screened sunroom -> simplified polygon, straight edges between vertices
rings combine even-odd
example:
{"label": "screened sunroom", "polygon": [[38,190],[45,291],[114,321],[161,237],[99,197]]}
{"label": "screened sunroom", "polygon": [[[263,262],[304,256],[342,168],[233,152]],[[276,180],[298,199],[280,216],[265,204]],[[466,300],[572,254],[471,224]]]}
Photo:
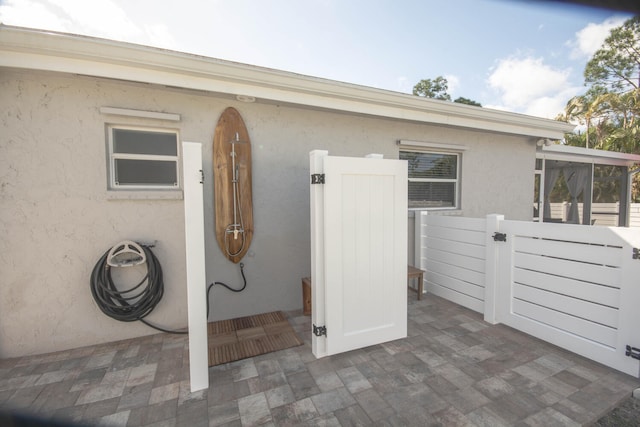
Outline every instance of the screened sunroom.
{"label": "screened sunroom", "polygon": [[540,142],[538,146],[536,161],[533,218],[536,221],[591,225],[614,226],[629,226],[631,221],[630,209],[632,200],[632,182],[640,164],[640,155],[622,153],[576,147]]}

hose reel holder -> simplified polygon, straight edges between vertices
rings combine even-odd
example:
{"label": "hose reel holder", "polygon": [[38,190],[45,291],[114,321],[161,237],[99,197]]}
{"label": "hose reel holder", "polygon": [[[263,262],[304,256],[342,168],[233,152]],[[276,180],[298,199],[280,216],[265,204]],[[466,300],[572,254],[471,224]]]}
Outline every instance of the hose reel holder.
{"label": "hose reel holder", "polygon": [[108,253],[106,261],[109,266],[114,267],[128,267],[142,264],[147,262],[147,257],[142,247],[138,243],[128,240],[119,243],[111,248]]}
{"label": "hose reel holder", "polygon": [[[91,274],[90,283],[91,293],[99,309],[106,315],[116,320],[126,322],[139,321],[159,331],[170,333],[186,334],[186,331],[172,331],[152,324],[143,319],[155,308],[162,298],[164,290],[163,272],[159,261],[151,250],[152,244],[142,244],[129,240],[125,240],[115,245],[103,254],[94,267]],[[114,282],[111,272],[113,268],[136,266],[146,264],[146,273],[140,282],[126,289],[119,289]]]}

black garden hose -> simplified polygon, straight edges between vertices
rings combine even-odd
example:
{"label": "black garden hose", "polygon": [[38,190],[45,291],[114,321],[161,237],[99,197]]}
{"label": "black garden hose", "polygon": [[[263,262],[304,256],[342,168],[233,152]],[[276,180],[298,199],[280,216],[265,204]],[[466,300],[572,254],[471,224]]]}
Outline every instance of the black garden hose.
{"label": "black garden hose", "polygon": [[237,293],[241,292],[245,289],[247,285],[247,281],[244,272],[244,264],[240,262],[240,270],[244,283],[242,287],[237,289],[231,287],[223,282],[216,281],[210,284],[207,288],[206,296],[207,318],[208,320],[209,312],[209,294],[214,285],[218,285],[224,287],[230,291]]}
{"label": "black garden hose", "polygon": [[162,298],[164,292],[163,273],[160,263],[148,245],[140,245],[144,251],[146,258],[147,273],[141,281],[130,289],[120,291],[114,284],[111,274],[111,267],[107,262],[109,250],[99,259],[92,271],[90,282],[91,291],[95,301],[102,312],[113,319],[125,322],[139,321],[157,330],[168,333],[187,334],[187,331],[173,331],[151,324],[143,319],[150,314]]}

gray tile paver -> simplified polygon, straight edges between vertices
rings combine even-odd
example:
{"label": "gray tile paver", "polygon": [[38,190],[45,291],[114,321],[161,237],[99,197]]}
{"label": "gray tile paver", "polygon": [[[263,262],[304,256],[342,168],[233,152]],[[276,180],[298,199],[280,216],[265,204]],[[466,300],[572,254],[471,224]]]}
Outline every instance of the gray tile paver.
{"label": "gray tile paver", "polygon": [[172,427],[177,426],[317,426],[377,425],[394,426],[545,426],[573,427],[593,422],[640,386],[640,380],[613,370],[502,325],[484,323],[481,315],[434,296],[426,295],[422,300],[408,299],[409,327],[408,338],[319,359],[311,353],[310,318],[297,312],[290,313],[290,320],[305,342],[303,346],[235,362],[209,369],[210,388],[193,393],[189,391],[188,342],[187,337],[162,334],[49,354],[0,360],[0,410],[20,409],[48,418],[105,425]]}

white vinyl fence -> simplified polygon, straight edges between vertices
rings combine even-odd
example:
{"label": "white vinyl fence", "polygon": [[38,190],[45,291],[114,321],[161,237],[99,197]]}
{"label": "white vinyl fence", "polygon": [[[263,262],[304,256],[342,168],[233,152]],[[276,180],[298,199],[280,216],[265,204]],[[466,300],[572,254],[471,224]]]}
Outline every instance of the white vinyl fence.
{"label": "white vinyl fence", "polygon": [[508,221],[500,215],[490,215],[483,219],[432,215],[423,212],[416,216],[416,265],[425,271],[425,290],[484,314],[485,320],[491,323],[502,323],[636,377],[640,377],[640,361],[626,355],[640,353],[640,336],[636,329],[640,321],[640,256],[634,248],[640,248],[640,229]]}
{"label": "white vinyl fence", "polygon": [[[593,225],[602,226],[624,226],[618,223],[618,216],[621,203],[617,203],[592,203],[592,209],[591,218]],[[559,203],[550,203],[550,211],[549,216],[560,221],[566,222],[569,216],[570,202],[563,202]],[[630,203],[629,220],[629,227],[640,227],[640,203]],[[582,222],[583,203],[578,203],[579,220]]]}

